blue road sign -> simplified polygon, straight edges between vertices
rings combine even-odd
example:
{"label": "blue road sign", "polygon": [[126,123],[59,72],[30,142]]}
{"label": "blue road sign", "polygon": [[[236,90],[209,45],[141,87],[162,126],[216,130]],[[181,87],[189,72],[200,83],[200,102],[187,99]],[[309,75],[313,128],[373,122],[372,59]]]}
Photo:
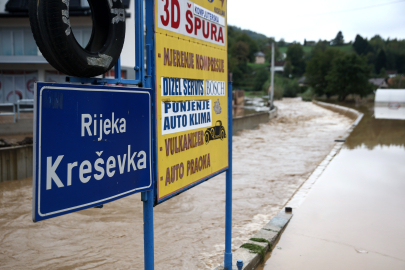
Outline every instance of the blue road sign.
{"label": "blue road sign", "polygon": [[34,142],[33,212],[33,220],[38,221],[96,206],[139,192],[153,189],[152,181],[151,146],[151,125],[152,119],[151,110],[152,102],[150,89],[120,87],[43,83],[38,82],[35,89]]}

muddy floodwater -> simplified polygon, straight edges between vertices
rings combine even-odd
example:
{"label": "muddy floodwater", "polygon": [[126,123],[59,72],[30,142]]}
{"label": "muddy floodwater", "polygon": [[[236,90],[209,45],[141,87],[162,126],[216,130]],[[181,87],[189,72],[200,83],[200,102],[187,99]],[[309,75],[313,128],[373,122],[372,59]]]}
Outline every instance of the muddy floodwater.
{"label": "muddy floodwater", "polygon": [[[315,270],[335,270],[380,269],[401,270],[405,269],[405,218],[404,214],[405,194],[405,120],[377,119],[373,103],[356,106],[352,104],[339,104],[354,108],[364,113],[364,117],[349,136],[341,149],[332,160],[312,187],[301,206],[299,206],[277,245],[274,249],[270,259],[265,263],[264,270],[288,270],[292,269]],[[394,115],[396,111],[391,111],[389,115]]]}
{"label": "muddy floodwater", "polygon": [[[24,180],[0,183],[0,269],[143,269],[143,238],[142,203],[138,194],[104,205],[103,209],[89,209],[33,224],[31,219],[32,179]],[[333,147],[335,141],[351,124],[353,120],[299,99],[287,99],[276,103],[279,109],[279,116],[255,130],[244,131],[233,138],[233,250],[237,248],[275,215],[281,209]],[[225,230],[225,175],[220,175],[154,208],[155,248],[155,269],[211,269],[217,266],[223,261]]]}

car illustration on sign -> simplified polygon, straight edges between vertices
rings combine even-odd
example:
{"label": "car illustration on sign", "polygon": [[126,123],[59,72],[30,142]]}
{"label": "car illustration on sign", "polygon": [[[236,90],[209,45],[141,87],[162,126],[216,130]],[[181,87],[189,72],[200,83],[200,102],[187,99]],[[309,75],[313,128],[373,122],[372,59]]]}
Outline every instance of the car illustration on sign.
{"label": "car illustration on sign", "polygon": [[219,139],[224,140],[222,139],[226,138],[226,134],[224,126],[222,126],[222,121],[218,120],[215,125],[216,126],[210,127],[205,131],[205,143],[208,144],[210,140],[214,140]]}

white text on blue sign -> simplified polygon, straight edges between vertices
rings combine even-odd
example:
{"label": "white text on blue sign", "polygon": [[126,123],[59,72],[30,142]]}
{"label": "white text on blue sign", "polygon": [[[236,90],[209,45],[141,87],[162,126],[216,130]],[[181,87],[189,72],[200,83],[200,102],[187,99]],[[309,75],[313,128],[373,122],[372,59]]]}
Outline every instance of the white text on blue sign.
{"label": "white text on blue sign", "polygon": [[185,79],[181,78],[175,78],[161,77],[161,96],[204,96],[204,80]]}
{"label": "white text on blue sign", "polygon": [[191,130],[199,128],[211,126],[212,125],[211,104],[211,100],[191,100],[193,101],[175,102],[162,102],[161,106],[162,114],[162,135]]}

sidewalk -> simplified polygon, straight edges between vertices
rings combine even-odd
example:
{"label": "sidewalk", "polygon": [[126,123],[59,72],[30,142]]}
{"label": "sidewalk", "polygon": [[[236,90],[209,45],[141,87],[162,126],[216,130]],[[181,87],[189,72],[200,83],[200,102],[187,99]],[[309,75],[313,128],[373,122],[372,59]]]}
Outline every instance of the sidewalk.
{"label": "sidewalk", "polygon": [[273,252],[270,259],[265,263],[264,270],[299,269],[323,270],[380,269],[405,269],[405,216],[404,212],[405,200],[405,150],[403,146],[394,145],[384,146],[378,145],[371,150],[362,145],[353,149],[342,149],[331,162],[325,171],[313,186],[306,199],[298,209],[294,209],[294,215]]}

